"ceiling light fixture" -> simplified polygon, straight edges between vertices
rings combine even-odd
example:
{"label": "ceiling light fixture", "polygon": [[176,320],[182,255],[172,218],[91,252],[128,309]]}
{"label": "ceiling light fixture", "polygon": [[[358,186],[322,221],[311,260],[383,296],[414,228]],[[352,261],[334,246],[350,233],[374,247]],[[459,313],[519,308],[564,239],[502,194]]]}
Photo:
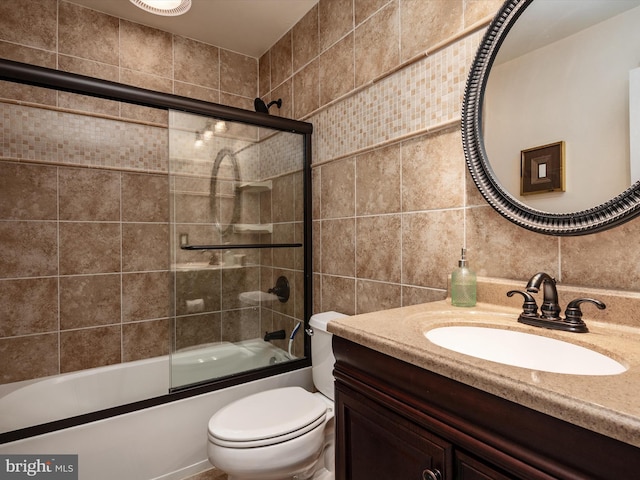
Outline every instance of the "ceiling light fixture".
{"label": "ceiling light fixture", "polygon": [[204,140],[202,135],[200,131],[197,131],[195,135],[195,139],[194,146],[197,148],[201,148],[204,144]]}
{"label": "ceiling light fixture", "polygon": [[203,136],[205,141],[208,141],[212,139],[214,135],[214,131],[211,122],[207,122],[203,132]]}
{"label": "ceiling light fixture", "polygon": [[144,10],[151,13],[164,16],[177,16],[186,13],[191,7],[191,0],[130,0],[131,3]]}
{"label": "ceiling light fixture", "polygon": [[225,133],[228,129],[226,122],[220,120],[215,123],[215,127],[214,128],[216,133]]}

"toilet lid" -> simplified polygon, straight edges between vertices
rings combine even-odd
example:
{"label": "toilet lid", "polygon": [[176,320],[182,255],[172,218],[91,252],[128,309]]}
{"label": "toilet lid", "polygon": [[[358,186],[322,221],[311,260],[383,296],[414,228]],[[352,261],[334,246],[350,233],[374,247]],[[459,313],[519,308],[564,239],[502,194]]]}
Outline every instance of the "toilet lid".
{"label": "toilet lid", "polygon": [[208,429],[211,440],[216,443],[252,442],[256,446],[260,444],[271,443],[264,440],[275,439],[279,441],[284,441],[283,436],[290,438],[292,432],[305,433],[311,427],[315,427],[323,422],[328,406],[318,397],[299,387],[286,387],[262,392],[243,398],[224,407],[214,414],[209,421]]}

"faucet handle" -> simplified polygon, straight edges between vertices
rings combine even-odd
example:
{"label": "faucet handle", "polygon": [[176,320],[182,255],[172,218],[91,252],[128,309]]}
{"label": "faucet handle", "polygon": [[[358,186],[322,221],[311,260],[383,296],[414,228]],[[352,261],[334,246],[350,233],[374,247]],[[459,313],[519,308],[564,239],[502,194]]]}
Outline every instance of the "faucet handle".
{"label": "faucet handle", "polygon": [[583,333],[588,332],[588,328],[582,319],[582,312],[580,306],[583,303],[593,303],[598,309],[602,310],[606,308],[606,305],[602,302],[598,300],[590,298],[579,298],[570,302],[567,306],[565,313],[566,317],[564,322],[571,325],[571,330],[574,331]]}
{"label": "faucet handle", "polygon": [[537,313],[538,307],[536,302],[533,296],[525,291],[515,290],[511,290],[507,292],[507,296],[511,297],[515,294],[519,294],[523,296],[524,300],[522,307],[523,309],[523,315],[533,317],[537,317]]}
{"label": "faucet handle", "polygon": [[595,299],[589,298],[579,298],[570,302],[567,306],[567,310],[572,309],[576,309],[580,312],[580,304],[588,302],[596,305],[598,309],[602,310],[606,308],[606,305],[601,301]]}
{"label": "faucet handle", "polygon": [[580,306],[583,303],[593,303],[598,309],[602,310],[606,308],[606,305],[602,302],[598,300],[590,298],[579,298],[570,302],[565,310],[566,320],[570,322],[576,320],[581,321],[582,313]]}

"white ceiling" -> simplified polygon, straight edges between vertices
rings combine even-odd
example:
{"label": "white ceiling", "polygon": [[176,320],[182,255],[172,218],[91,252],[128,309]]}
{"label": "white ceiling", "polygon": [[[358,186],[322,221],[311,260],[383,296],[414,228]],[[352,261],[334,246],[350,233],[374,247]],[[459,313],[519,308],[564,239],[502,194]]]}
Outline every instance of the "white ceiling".
{"label": "white ceiling", "polygon": [[256,58],[260,57],[303,17],[319,0],[192,0],[192,7],[187,13],[176,17],[163,17],[146,12],[135,6],[128,0],[69,0],[72,2],[111,15],[190,38]]}
{"label": "white ceiling", "polygon": [[507,39],[500,48],[499,56],[496,60],[495,65],[506,62],[532,51],[560,40],[640,5],[639,0],[554,0],[534,2],[530,5],[518,20],[510,32]]}

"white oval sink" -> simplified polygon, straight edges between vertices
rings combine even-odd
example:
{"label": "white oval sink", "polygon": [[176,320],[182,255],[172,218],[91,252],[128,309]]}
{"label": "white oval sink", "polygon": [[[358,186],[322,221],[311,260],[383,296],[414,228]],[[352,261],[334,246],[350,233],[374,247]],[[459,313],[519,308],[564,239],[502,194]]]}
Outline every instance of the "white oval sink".
{"label": "white oval sink", "polygon": [[474,357],[512,366],[547,372],[580,375],[611,375],[620,374],[628,369],[608,356],[581,346],[555,339],[522,332],[485,327],[467,326],[448,326],[437,328],[424,332],[425,337],[433,343],[447,349]]}

